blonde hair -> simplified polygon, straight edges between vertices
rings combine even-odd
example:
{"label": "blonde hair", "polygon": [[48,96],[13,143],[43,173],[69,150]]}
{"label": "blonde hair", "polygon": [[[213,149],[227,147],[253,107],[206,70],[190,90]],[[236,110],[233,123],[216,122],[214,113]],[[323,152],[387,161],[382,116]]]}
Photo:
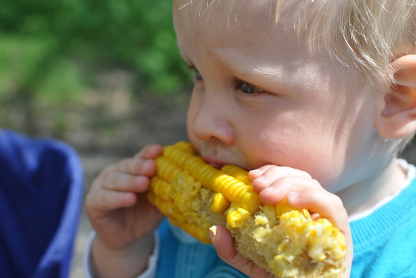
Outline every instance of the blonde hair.
{"label": "blonde hair", "polygon": [[[306,28],[311,28],[308,33],[309,44],[316,37],[322,35],[323,45],[347,66],[353,65],[367,76],[372,83],[385,82],[394,82],[394,77],[389,65],[394,60],[401,56],[414,53],[416,49],[416,31],[415,27],[416,7],[416,0],[372,0],[322,1],[318,0],[312,2],[315,7],[315,11],[306,23]],[[323,9],[322,12],[316,9]]]}
{"label": "blonde hair", "polygon": [[[416,53],[416,0],[320,0],[306,0],[301,15],[297,17],[299,21],[299,35],[303,35],[307,45],[312,52],[317,48],[324,47],[332,56],[348,67],[355,67],[364,80],[375,86],[391,84],[395,86],[394,72],[390,66],[391,62],[402,56]],[[415,132],[406,138],[392,142],[392,154],[403,151],[404,147],[414,138]],[[279,15],[277,10],[277,20]]]}
{"label": "blonde hair", "polygon": [[[283,10],[288,8],[297,11],[295,17],[290,17],[293,22],[293,28],[297,30],[298,38],[307,45],[312,54],[318,49],[326,49],[330,55],[348,67],[354,67],[360,71],[360,76],[364,76],[367,80],[375,84],[381,84],[378,82],[394,82],[394,76],[389,66],[392,61],[403,55],[415,53],[416,49],[416,0],[300,0],[296,1],[280,0],[269,0],[270,4],[268,8],[271,10],[277,23],[284,15]],[[182,0],[181,8],[191,5],[197,5],[198,14],[205,14],[214,4],[222,2],[228,2],[230,8],[228,16],[234,20],[238,20],[233,13],[236,7],[241,4],[241,0]],[[264,1],[250,0],[253,9],[257,5],[265,5]]]}

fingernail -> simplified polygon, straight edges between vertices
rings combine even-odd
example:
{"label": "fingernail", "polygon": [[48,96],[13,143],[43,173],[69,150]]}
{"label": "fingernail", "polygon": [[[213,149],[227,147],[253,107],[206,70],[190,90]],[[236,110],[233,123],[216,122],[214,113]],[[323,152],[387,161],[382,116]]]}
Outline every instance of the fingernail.
{"label": "fingernail", "polygon": [[299,192],[289,192],[287,198],[290,199],[294,200],[295,199],[299,196]]}
{"label": "fingernail", "polygon": [[254,170],[250,170],[249,173],[256,174],[257,172],[261,172],[257,169],[252,169]]}
{"label": "fingernail", "polygon": [[272,192],[276,189],[272,186],[270,186],[266,188],[262,191],[265,192]]}
{"label": "fingernail", "polygon": [[131,199],[133,195],[132,194],[134,193],[130,192],[124,192],[121,196],[123,200],[127,200]]}
{"label": "fingernail", "polygon": [[261,176],[253,180],[253,182],[257,182],[261,183],[265,181],[265,177],[263,176]]}

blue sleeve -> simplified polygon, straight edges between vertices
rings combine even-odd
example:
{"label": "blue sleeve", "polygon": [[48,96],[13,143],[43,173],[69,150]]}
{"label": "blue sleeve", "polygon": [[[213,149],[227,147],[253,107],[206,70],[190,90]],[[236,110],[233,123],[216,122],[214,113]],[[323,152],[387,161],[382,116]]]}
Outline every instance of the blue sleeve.
{"label": "blue sleeve", "polygon": [[74,239],[76,234],[83,198],[83,178],[81,160],[73,148],[62,142],[49,139],[33,139],[12,131],[1,130],[0,138],[0,209],[2,213],[0,217],[0,263],[1,275],[5,277],[66,277],[69,273],[72,256]]}

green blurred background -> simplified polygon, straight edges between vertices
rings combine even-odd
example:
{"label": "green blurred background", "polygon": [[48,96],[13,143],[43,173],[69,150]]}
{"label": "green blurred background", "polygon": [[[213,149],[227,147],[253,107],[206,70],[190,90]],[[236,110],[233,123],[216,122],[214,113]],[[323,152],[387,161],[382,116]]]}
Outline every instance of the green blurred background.
{"label": "green blurred background", "polygon": [[[154,114],[165,113],[164,118],[171,121],[170,126],[176,125],[166,114],[172,112],[177,113],[185,107],[187,100],[186,92],[189,88],[190,79],[176,47],[171,15],[171,1],[139,0],[35,0],[7,0],[2,2],[0,10],[0,104],[0,125],[4,128],[11,128],[33,136],[50,136],[67,141],[82,150],[97,150],[113,146],[117,149],[126,149],[134,137],[141,136],[130,130],[148,128],[149,132],[157,128],[159,124],[152,124],[151,121],[158,121]],[[183,124],[183,116],[177,116],[178,125]],[[181,134],[185,131],[178,127]]]}
{"label": "green blurred background", "polygon": [[[65,141],[76,148],[83,162],[86,192],[94,179],[104,167],[127,156],[133,156],[144,144],[151,143],[169,144],[186,138],[185,117],[191,83],[191,73],[187,71],[177,49],[171,14],[172,1],[160,0],[5,0],[0,4],[0,127],[13,129],[35,137],[51,137]],[[85,277],[82,273],[82,255],[87,237],[91,230],[89,222],[83,209],[71,274],[71,278]]]}

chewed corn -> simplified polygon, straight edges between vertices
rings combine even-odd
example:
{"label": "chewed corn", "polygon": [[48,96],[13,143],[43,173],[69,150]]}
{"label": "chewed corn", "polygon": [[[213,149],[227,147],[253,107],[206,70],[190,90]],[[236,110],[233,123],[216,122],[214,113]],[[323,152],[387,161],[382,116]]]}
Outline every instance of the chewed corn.
{"label": "chewed corn", "polygon": [[214,226],[211,226],[209,230],[213,233],[214,237],[216,235],[217,231],[217,226],[213,225]]}
{"label": "chewed corn", "polygon": [[216,225],[225,225],[230,231],[235,240],[236,247],[242,255],[251,259],[258,265],[279,277],[341,277],[344,271],[343,262],[346,255],[346,243],[344,235],[326,219],[313,220],[307,210],[296,210],[289,207],[284,200],[274,207],[263,204],[258,195],[253,189],[246,170],[232,165],[226,165],[220,170],[204,162],[202,158],[196,155],[190,143],[186,142],[179,142],[174,145],[164,147],[164,152],[162,156],[156,159],[157,173],[151,180],[151,185],[148,195],[149,200],[175,225],[180,227],[199,240],[204,243],[210,243],[209,231],[216,233]]}

